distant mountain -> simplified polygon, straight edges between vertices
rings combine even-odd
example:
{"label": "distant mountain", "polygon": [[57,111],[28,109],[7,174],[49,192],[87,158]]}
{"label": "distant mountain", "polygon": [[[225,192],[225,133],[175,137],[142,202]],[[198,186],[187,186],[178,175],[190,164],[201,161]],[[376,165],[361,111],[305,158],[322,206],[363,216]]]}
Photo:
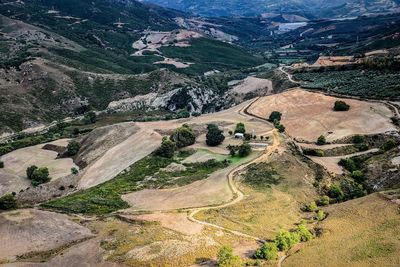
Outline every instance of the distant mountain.
{"label": "distant mountain", "polygon": [[347,17],[363,15],[373,13],[391,12],[398,11],[399,0],[284,0],[228,0],[142,0],[163,6],[204,16],[257,16],[265,13],[268,16],[274,13],[283,14],[294,14],[311,18],[322,18]]}

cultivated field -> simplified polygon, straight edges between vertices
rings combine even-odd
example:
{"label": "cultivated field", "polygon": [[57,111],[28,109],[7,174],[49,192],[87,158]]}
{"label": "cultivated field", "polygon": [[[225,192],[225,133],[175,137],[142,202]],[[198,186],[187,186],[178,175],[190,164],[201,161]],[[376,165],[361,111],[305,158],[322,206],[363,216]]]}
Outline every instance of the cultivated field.
{"label": "cultivated field", "polygon": [[331,141],[355,134],[368,134],[387,132],[396,129],[390,122],[390,117],[394,114],[384,105],[379,103],[345,99],[345,102],[351,106],[350,110],[346,112],[334,112],[333,109],[334,102],[340,99],[321,94],[308,92],[300,89],[294,89],[280,94],[263,97],[252,105],[247,111],[259,117],[268,118],[272,111],[278,111],[282,113],[282,123],[286,128],[288,134],[298,140],[315,141],[321,135],[325,135],[328,141]]}

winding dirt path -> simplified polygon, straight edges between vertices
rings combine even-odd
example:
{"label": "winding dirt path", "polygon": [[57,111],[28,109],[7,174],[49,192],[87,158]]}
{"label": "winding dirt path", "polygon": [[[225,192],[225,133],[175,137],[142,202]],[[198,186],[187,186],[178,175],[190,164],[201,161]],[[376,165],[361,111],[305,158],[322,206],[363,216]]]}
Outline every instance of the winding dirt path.
{"label": "winding dirt path", "polygon": [[[244,193],[238,188],[234,179],[236,174],[251,164],[259,162],[264,161],[278,148],[280,144],[280,139],[279,134],[275,128],[272,132],[273,141],[272,145],[268,146],[265,150],[262,155],[251,161],[238,166],[228,174],[228,182],[234,196],[234,198],[229,202],[220,205],[214,206],[202,207],[196,208],[191,210],[187,217],[190,221],[198,223],[203,225],[212,227],[229,232],[235,235],[252,239],[265,244],[266,241],[254,236],[253,236],[221,226],[196,219],[195,215],[201,211],[212,210],[223,208],[233,205],[239,202],[244,199]],[[251,116],[250,115],[246,113],[247,108],[258,100],[258,98],[253,101],[247,106],[240,110],[239,113],[244,116]],[[256,119],[261,120],[263,119],[252,116],[252,117]]]}

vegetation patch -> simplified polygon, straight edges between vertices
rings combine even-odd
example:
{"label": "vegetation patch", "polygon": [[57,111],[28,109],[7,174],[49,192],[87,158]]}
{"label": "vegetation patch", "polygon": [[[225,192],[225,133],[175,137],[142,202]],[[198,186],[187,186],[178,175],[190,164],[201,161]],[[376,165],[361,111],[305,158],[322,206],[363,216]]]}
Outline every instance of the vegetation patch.
{"label": "vegetation patch", "polygon": [[261,163],[257,164],[253,164],[249,166],[245,175],[244,176],[244,182],[248,184],[252,187],[256,189],[261,189],[270,188],[272,184],[273,185],[278,185],[281,181],[283,179],[271,165],[267,163]]}

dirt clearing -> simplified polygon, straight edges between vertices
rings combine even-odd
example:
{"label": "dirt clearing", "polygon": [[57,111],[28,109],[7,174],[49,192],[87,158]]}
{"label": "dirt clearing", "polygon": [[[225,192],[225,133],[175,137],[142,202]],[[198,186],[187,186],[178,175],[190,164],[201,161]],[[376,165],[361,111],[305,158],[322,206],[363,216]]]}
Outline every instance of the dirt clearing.
{"label": "dirt clearing", "polygon": [[333,111],[334,102],[340,99],[317,93],[314,93],[299,89],[295,89],[278,94],[264,97],[262,97],[246,110],[251,114],[264,118],[268,118],[272,111],[278,111],[282,113],[282,123],[286,128],[289,135],[299,140],[314,141],[321,135],[325,135],[328,141],[331,141],[355,134],[370,134],[381,133],[395,129],[390,120],[392,113],[384,104],[372,102],[361,101],[349,99],[344,99],[345,102],[350,105],[350,110],[346,112],[337,112]]}
{"label": "dirt clearing", "polygon": [[261,90],[265,91],[267,93],[271,93],[273,88],[272,83],[271,81],[267,79],[263,79],[249,76],[234,87],[233,86],[232,92],[241,94],[245,94],[256,91]]}
{"label": "dirt clearing", "polygon": [[0,240],[2,248],[8,249],[0,249],[0,260],[10,259],[13,260],[16,256],[28,253],[41,252],[56,249],[61,247],[93,236],[90,230],[80,225],[73,222],[65,215],[50,212],[31,209],[25,209],[4,213],[0,215]]}

